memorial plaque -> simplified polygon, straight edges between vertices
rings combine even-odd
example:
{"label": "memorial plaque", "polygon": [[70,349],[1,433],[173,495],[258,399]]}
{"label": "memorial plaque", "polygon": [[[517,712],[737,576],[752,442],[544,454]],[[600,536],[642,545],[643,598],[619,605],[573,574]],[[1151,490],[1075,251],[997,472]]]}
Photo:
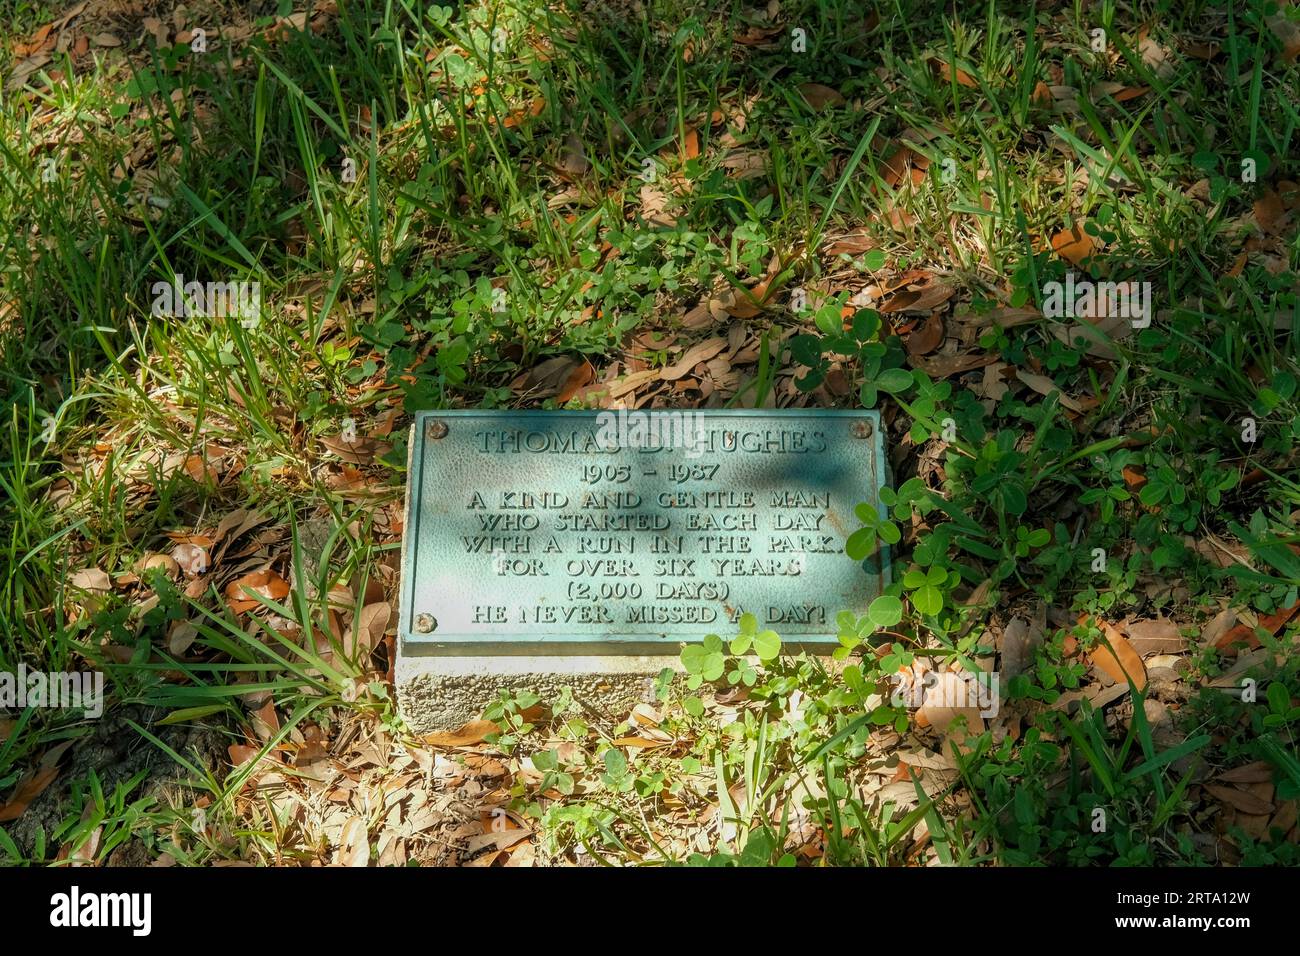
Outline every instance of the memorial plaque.
{"label": "memorial plaque", "polygon": [[853,511],[860,502],[877,509],[886,468],[878,413],[816,410],[544,412],[439,411],[417,414],[410,450],[400,623],[402,641],[421,653],[676,653],[680,643],[733,634],[741,613],[750,612],[790,644],[835,645],[839,610],[862,612],[887,582],[887,553],[856,563],[843,552],[847,537],[861,525]]}

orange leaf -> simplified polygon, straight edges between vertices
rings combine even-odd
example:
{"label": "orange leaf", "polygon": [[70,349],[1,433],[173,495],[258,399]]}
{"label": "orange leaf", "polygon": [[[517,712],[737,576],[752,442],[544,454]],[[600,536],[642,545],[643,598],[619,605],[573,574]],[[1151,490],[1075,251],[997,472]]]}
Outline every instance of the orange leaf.
{"label": "orange leaf", "polygon": [[[1252,648],[1260,647],[1255,628],[1247,624],[1238,624],[1216,639],[1213,645],[1220,650],[1225,650],[1235,643],[1243,642]],[[1300,601],[1288,608],[1276,613],[1259,618],[1257,627],[1262,628],[1270,634],[1274,634],[1294,616],[1300,608]]]}
{"label": "orange leaf", "polygon": [[692,126],[687,126],[684,131],[681,151],[683,160],[689,160],[698,157],[700,151],[699,136],[698,131]]}
{"label": "orange leaf", "polygon": [[471,721],[455,731],[433,733],[424,736],[423,740],[431,746],[440,747],[460,747],[473,745],[482,742],[487,736],[498,732],[500,728],[492,721],[482,720]]}
{"label": "orange leaf", "polygon": [[261,603],[248,593],[251,592],[269,600],[278,600],[288,595],[289,587],[286,581],[273,571],[263,570],[245,575],[227,584],[226,596],[231,609],[238,613],[257,607]]}
{"label": "orange leaf", "polygon": [[891,188],[897,187],[903,179],[909,168],[913,168],[913,183],[917,182],[915,175],[916,171],[923,171],[928,168],[929,159],[906,145],[901,145],[883,162],[882,179]]}
{"label": "orange leaf", "polygon": [[21,816],[33,800],[43,792],[53,781],[59,772],[55,765],[41,768],[18,784],[10,800],[6,803],[0,806],[0,823],[14,820]]}
{"label": "orange leaf", "polygon": [[753,318],[763,311],[769,298],[769,287],[772,277],[766,277],[750,289],[738,289],[735,293],[735,302],[725,310],[734,318]]}
{"label": "orange leaf", "polygon": [[1074,265],[1079,265],[1091,256],[1095,246],[1092,237],[1082,230],[1082,226],[1076,222],[1073,228],[1061,231],[1050,240],[1053,248],[1061,258]]}
{"label": "orange leaf", "polygon": [[[1119,684],[1127,684],[1130,678],[1134,686],[1140,691],[1146,686],[1147,678],[1146,671],[1141,659],[1126,637],[1107,622],[1098,621],[1109,647],[1100,643],[1091,653],[1092,662]],[[1080,623],[1087,623],[1086,615],[1080,618]]]}
{"label": "orange leaf", "polygon": [[25,57],[40,51],[45,44],[53,26],[53,23],[47,23],[37,30],[26,44],[16,44],[13,49],[16,57]]}
{"label": "orange leaf", "polygon": [[673,741],[663,741],[637,736],[626,737],[618,738],[613,741],[613,746],[647,749],[652,749],[662,747],[671,743]]}
{"label": "orange leaf", "polygon": [[506,128],[513,128],[519,126],[526,118],[539,116],[544,110],[546,101],[543,96],[534,97],[529,106],[512,111],[503,121],[502,125]]}
{"label": "orange leaf", "polygon": [[[931,57],[929,61],[931,67],[943,80],[948,81],[952,80],[954,68],[950,66],[948,62],[938,57]],[[970,74],[959,68],[955,68],[955,76],[957,84],[968,88],[979,89],[979,84]]]}
{"label": "orange leaf", "polygon": [[1124,466],[1122,470],[1123,479],[1125,483],[1127,490],[1131,492],[1138,492],[1147,484],[1148,480],[1141,470],[1128,466]]}

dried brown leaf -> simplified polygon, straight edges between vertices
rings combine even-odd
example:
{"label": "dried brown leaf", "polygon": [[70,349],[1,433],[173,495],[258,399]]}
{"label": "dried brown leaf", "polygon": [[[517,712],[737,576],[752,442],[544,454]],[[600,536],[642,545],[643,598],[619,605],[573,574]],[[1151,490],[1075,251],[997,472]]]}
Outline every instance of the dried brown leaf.
{"label": "dried brown leaf", "polygon": [[1204,789],[1219,800],[1242,813],[1254,815],[1259,814],[1271,814],[1274,809],[1274,804],[1239,788],[1206,783]]}
{"label": "dried brown leaf", "polygon": [[[1126,638],[1110,624],[1104,621],[1097,621],[1109,646],[1101,642],[1092,650],[1091,657],[1092,663],[1118,683],[1127,686],[1129,678],[1139,692],[1145,688],[1147,681],[1146,669],[1140,657]],[[1081,619],[1081,623],[1087,620],[1086,616]]]}
{"label": "dried brown leaf", "polygon": [[485,720],[474,720],[454,731],[433,733],[424,736],[424,741],[432,747],[461,747],[470,746],[480,743],[488,736],[499,732],[499,727],[491,721]]}
{"label": "dried brown leaf", "polygon": [[799,85],[798,90],[808,104],[816,111],[820,111],[828,107],[837,107],[845,105],[846,101],[843,95],[833,88],[819,83],[808,82]]}

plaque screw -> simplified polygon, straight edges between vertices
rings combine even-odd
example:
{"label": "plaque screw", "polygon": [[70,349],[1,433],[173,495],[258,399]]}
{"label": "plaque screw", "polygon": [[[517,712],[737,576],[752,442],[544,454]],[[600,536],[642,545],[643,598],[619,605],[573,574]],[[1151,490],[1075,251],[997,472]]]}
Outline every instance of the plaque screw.
{"label": "plaque screw", "polygon": [[415,630],[420,633],[430,633],[436,629],[437,625],[436,619],[432,615],[425,613],[417,615],[415,619]]}
{"label": "plaque screw", "polygon": [[873,431],[872,422],[865,420],[856,421],[853,427],[853,435],[858,438],[865,438],[870,437]]}
{"label": "plaque screw", "polygon": [[445,421],[436,419],[430,421],[426,427],[426,437],[432,440],[440,439],[446,436],[448,432],[448,427]]}
{"label": "plaque screw", "polygon": [[736,436],[735,432],[727,431],[723,433],[722,440],[723,447],[729,449],[735,446]]}

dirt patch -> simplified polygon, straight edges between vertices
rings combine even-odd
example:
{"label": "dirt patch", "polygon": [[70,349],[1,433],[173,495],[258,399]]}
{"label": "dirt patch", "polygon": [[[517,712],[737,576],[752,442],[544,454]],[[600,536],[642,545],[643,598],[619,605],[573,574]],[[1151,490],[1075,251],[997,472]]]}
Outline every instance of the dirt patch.
{"label": "dirt patch", "polygon": [[[91,732],[70,748],[57,778],[8,829],[23,854],[32,854],[38,831],[46,833],[46,853],[52,855],[58,850],[48,841],[50,832],[77,810],[73,795],[75,786],[86,787],[92,770],[97,775],[105,795],[110,797],[117,786],[143,770],[148,775],[127,797],[131,801],[150,796],[166,807],[166,793],[184,785],[190,773],[156,745],[140,736],[128,722],[133,720],[191,763],[206,769],[216,766],[226,745],[222,734],[215,729],[185,726],[150,726],[160,715],[156,710],[139,707],[122,707],[95,723]],[[130,843],[123,849],[130,858],[125,865],[143,865],[149,862],[143,848]]]}

